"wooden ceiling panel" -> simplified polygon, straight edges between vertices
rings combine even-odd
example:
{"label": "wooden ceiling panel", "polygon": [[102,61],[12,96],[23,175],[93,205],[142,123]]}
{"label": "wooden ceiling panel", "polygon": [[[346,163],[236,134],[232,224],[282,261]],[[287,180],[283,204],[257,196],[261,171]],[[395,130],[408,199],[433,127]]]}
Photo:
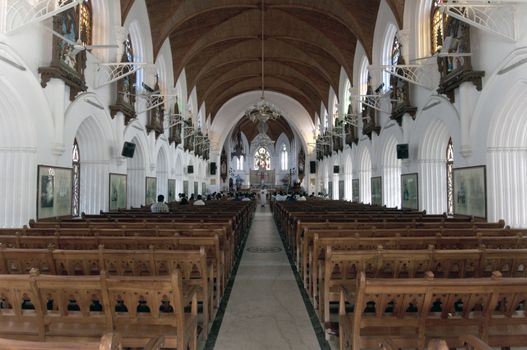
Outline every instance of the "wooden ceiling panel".
{"label": "wooden ceiling panel", "polygon": [[128,14],[134,3],[134,0],[120,0],[121,16],[121,25],[124,25],[126,18]]}
{"label": "wooden ceiling panel", "polygon": [[[265,80],[266,90],[280,92],[293,98],[303,105],[313,118],[322,103],[327,106],[330,87],[338,91],[341,67],[352,77],[356,46],[358,42],[364,47],[370,60],[376,21],[381,0],[149,0],[145,0],[149,15],[155,56],[165,40],[169,38],[173,56],[173,69],[176,80],[185,68],[189,92],[196,88],[200,105],[204,102],[212,118],[225,102],[241,93],[261,89],[261,6],[264,1],[265,29]],[[387,0],[401,28],[404,11],[404,0]],[[133,4],[133,0],[120,0],[122,12]]]}

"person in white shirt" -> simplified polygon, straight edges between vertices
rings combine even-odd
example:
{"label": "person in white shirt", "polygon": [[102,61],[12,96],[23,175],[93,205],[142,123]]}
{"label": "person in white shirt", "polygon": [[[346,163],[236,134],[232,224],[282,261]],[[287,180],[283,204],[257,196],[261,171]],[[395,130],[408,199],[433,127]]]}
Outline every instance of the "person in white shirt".
{"label": "person in white shirt", "polygon": [[151,207],[151,212],[156,213],[165,213],[169,212],[169,208],[167,204],[165,203],[164,202],[164,196],[160,194],[157,198],[157,203],[152,204]]}
{"label": "person in white shirt", "polygon": [[261,207],[265,207],[267,200],[267,190],[264,186],[260,192],[260,201]]}
{"label": "person in white shirt", "polygon": [[197,206],[201,205],[201,206],[205,205],[205,203],[202,199],[202,196],[200,195],[198,195],[197,198],[198,199],[193,202],[193,205]]}

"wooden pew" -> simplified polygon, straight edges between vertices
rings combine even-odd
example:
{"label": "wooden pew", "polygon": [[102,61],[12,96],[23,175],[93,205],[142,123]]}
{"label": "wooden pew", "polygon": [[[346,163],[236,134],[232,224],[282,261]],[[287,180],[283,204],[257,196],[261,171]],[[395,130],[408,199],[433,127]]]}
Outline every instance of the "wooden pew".
{"label": "wooden pew", "polygon": [[[104,272],[99,276],[62,276],[40,275],[37,270],[33,270],[30,275],[1,275],[0,280],[0,294],[2,301],[0,324],[0,336],[15,339],[46,341],[97,341],[103,334],[113,331],[118,332],[122,337],[122,345],[128,347],[143,347],[147,344],[153,345],[160,344],[152,339],[163,335],[166,347],[181,349],[196,349],[197,341],[197,286],[185,286],[178,270],[165,277],[107,277]],[[184,307],[192,304],[190,313],[184,313]]]}
{"label": "wooden pew", "polygon": [[464,345],[460,339],[461,335],[475,335],[492,347],[502,347],[523,346],[527,345],[527,319],[524,308],[527,297],[527,278],[503,278],[499,272],[494,272],[491,278],[451,279],[436,279],[431,272],[427,272],[425,278],[413,279],[369,279],[362,272],[357,275],[354,292],[350,292],[344,287],[340,287],[339,310],[339,341],[340,349],[356,349],[377,347],[381,338],[389,337],[397,348],[410,348],[425,349],[427,341],[433,338],[445,339],[450,347],[460,347]]}
{"label": "wooden pew", "polygon": [[427,271],[431,271],[438,278],[448,278],[452,279],[484,277],[491,276],[493,271],[498,271],[507,277],[514,278],[527,278],[527,249],[506,251],[500,250],[473,249],[469,250],[415,250],[410,253],[404,250],[352,251],[337,251],[327,246],[326,258],[323,275],[318,279],[315,289],[319,302],[319,312],[327,326],[330,321],[330,311],[329,306],[331,301],[338,301],[339,293],[338,288],[342,286],[346,287],[350,293],[355,293],[356,276],[363,272],[367,277],[378,278],[406,279],[424,276]]}
{"label": "wooden pew", "polygon": [[[120,336],[116,333],[109,333],[102,336],[100,342],[47,342],[25,341],[0,338],[0,349],[7,350],[117,350],[122,348]],[[158,337],[161,339],[155,339],[145,346],[144,350],[159,350],[160,348],[159,344],[164,343],[164,337]]]}
{"label": "wooden pew", "polygon": [[95,250],[102,246],[108,249],[138,250],[157,249],[177,250],[180,249],[197,249],[204,247],[207,254],[207,258],[214,268],[214,276],[217,280],[220,293],[222,293],[225,286],[225,280],[230,274],[232,263],[232,256],[231,247],[214,232],[207,231],[203,233],[197,232],[196,235],[203,234],[199,236],[166,236],[159,237],[107,236],[63,236],[56,234],[53,236],[21,236],[23,235],[12,236],[0,235],[0,256],[3,248],[34,249],[52,249],[57,248],[67,250]]}
{"label": "wooden pew", "polygon": [[214,306],[219,306],[219,293],[214,293],[212,276],[213,272],[213,266],[207,264],[205,249],[193,250],[110,250],[101,248],[97,250],[69,250],[21,249],[0,249],[0,274],[24,274],[35,268],[43,274],[62,275],[98,275],[103,271],[112,276],[164,276],[169,275],[177,269],[186,284],[199,286],[197,299],[203,303],[203,327],[206,335],[208,331],[208,325],[213,315]]}

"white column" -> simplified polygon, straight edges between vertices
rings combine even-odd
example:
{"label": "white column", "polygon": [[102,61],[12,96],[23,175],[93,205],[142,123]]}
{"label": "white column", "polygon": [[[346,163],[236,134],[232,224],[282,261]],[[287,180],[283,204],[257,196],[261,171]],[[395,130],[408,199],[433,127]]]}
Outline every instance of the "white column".
{"label": "white column", "polygon": [[367,204],[371,203],[371,170],[359,170],[360,201],[363,203]]}
{"label": "white column", "polygon": [[332,191],[333,193],[329,195],[332,195],[332,199],[337,200],[339,199],[339,174],[333,174],[333,187]]}
{"label": "white column", "polygon": [[36,219],[37,187],[36,181],[37,177],[36,150],[32,148],[0,148],[0,181],[0,227],[21,227],[28,224],[29,219]]}
{"label": "white column", "polygon": [[446,174],[446,162],[443,160],[420,160],[420,169],[418,181],[419,185],[419,204],[420,210],[425,210],[430,214],[441,214],[447,211],[447,197]]}
{"label": "white column", "polygon": [[516,228],[527,228],[527,184],[526,180],[527,176],[527,148],[509,148],[502,147],[489,149],[488,153],[487,182],[487,215],[489,221],[496,221],[500,219],[504,219],[506,224]]}
{"label": "white column", "polygon": [[400,179],[401,171],[400,167],[383,167],[383,201],[386,206],[391,207],[400,207],[401,203],[401,198]]}
{"label": "white column", "polygon": [[81,161],[80,170],[80,211],[89,214],[96,214],[100,212],[100,210],[107,210],[109,205],[108,201],[109,191],[109,161]]}

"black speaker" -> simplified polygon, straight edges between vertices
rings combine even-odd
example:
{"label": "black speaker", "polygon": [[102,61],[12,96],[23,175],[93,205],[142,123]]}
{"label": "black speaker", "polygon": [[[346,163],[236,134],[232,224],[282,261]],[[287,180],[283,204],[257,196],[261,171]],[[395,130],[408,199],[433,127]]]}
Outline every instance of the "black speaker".
{"label": "black speaker", "polygon": [[310,161],[310,172],[311,174],[315,174],[316,172],[316,161]]}
{"label": "black speaker", "polygon": [[340,173],[339,172],[339,167],[338,165],[334,165],[333,169],[333,173],[336,174]]}
{"label": "black speaker", "polygon": [[396,148],[397,152],[397,159],[408,159],[409,157],[409,145],[407,144],[397,144]]}
{"label": "black speaker", "polygon": [[211,162],[210,165],[210,175],[216,175],[217,170],[217,166],[215,162]]}
{"label": "black speaker", "polygon": [[124,142],[121,154],[124,157],[132,158],[134,154],[136,145],[134,143],[128,142]]}
{"label": "black speaker", "polygon": [[187,173],[189,174],[193,174],[193,165],[189,165],[187,169]]}

